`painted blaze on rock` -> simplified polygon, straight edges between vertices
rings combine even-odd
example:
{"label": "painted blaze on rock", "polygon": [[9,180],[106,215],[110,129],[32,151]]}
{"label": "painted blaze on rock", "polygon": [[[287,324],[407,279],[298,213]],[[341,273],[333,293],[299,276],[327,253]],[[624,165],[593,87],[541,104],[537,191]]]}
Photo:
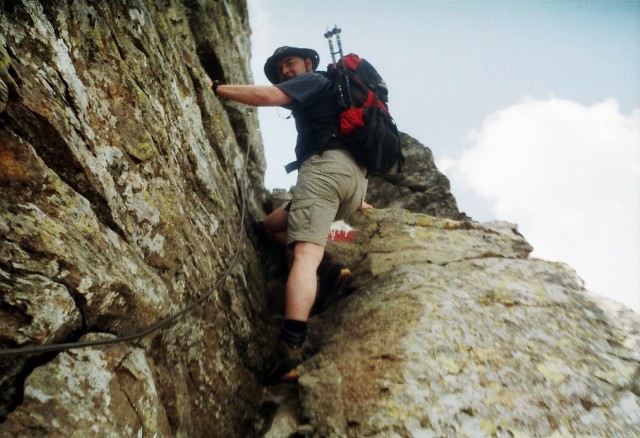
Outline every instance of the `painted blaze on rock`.
{"label": "painted blaze on rock", "polygon": [[342,242],[353,242],[356,233],[354,229],[344,221],[337,221],[332,224],[329,235],[329,241]]}

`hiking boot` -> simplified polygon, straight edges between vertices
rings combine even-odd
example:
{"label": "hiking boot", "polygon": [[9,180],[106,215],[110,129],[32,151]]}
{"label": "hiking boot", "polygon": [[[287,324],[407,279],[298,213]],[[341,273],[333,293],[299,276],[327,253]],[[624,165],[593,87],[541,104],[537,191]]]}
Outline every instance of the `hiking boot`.
{"label": "hiking boot", "polygon": [[351,290],[351,284],[353,276],[349,268],[341,263],[333,262],[331,254],[326,254],[321,263],[318,269],[319,283],[316,301],[312,309],[312,315],[317,315],[321,313],[328,307],[339,300],[340,298],[349,294]]}
{"label": "hiking boot", "polygon": [[302,346],[289,346],[286,342],[279,340],[276,346],[273,356],[269,362],[267,368],[269,371],[263,380],[264,385],[271,385],[279,383],[286,383],[295,382],[299,379],[296,368],[303,362],[303,351]]}

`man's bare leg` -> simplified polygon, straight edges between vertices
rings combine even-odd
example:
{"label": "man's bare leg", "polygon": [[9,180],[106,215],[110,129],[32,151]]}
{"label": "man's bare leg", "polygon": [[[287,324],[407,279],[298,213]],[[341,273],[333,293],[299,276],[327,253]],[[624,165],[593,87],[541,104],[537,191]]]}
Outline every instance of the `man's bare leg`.
{"label": "man's bare leg", "polygon": [[307,321],[315,300],[317,291],[317,286],[316,273],[324,253],[324,247],[314,243],[308,242],[296,242],[293,250],[294,256],[293,264],[287,281],[286,290],[286,296],[285,319],[301,321]]}
{"label": "man's bare leg", "polygon": [[317,289],[316,272],[324,253],[324,248],[318,244],[307,242],[295,242],[293,250],[294,258],[287,282],[286,293],[285,319],[282,326],[279,340],[274,351],[273,358],[270,370],[265,379],[265,383],[270,384],[297,380],[297,367],[303,360],[302,347],[306,338],[307,326],[307,321],[315,300]]}
{"label": "man's bare leg", "polygon": [[264,220],[264,229],[269,238],[280,246],[285,248],[287,244],[287,214],[285,210],[285,206],[282,206],[271,212]]}

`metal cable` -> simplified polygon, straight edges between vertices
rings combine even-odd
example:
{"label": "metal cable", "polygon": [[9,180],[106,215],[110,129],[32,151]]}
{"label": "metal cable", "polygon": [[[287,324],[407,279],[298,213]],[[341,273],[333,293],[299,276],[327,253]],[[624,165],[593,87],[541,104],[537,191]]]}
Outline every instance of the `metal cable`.
{"label": "metal cable", "polygon": [[55,344],[30,346],[0,350],[0,357],[4,357],[20,355],[39,354],[51,352],[59,352],[79,348],[108,345],[136,340],[165,327],[201,303],[211,295],[222,283],[229,275],[237,263],[240,252],[241,244],[241,240],[244,233],[244,220],[246,209],[246,201],[244,191],[244,184],[247,178],[247,169],[249,157],[250,144],[248,141],[245,156],[245,163],[239,189],[241,200],[241,213],[238,237],[236,244],[236,250],[232,258],[229,266],[222,276],[214,285],[210,290],[173,315],[169,315],[156,323],[140,332],[124,335],[111,339],[106,339]]}

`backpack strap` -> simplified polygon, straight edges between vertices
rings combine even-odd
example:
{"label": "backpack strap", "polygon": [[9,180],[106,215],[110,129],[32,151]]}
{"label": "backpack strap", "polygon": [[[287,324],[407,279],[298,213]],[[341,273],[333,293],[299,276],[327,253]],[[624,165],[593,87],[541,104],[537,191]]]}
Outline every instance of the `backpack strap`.
{"label": "backpack strap", "polygon": [[288,174],[300,168],[302,163],[297,160],[292,162],[291,162],[284,166],[285,168],[286,173]]}
{"label": "backpack strap", "polygon": [[296,170],[298,170],[307,159],[315,155],[322,155],[323,152],[327,150],[338,149],[351,150],[346,143],[346,139],[338,133],[333,133],[324,143],[323,147],[310,153],[304,157],[291,162],[284,166],[285,170],[288,174]]}
{"label": "backpack strap", "polygon": [[287,173],[288,174],[296,170],[298,170],[307,159],[315,155],[321,155],[324,150],[327,150],[323,148],[323,149],[313,151],[309,153],[305,156],[287,164],[287,165],[284,166]]}

